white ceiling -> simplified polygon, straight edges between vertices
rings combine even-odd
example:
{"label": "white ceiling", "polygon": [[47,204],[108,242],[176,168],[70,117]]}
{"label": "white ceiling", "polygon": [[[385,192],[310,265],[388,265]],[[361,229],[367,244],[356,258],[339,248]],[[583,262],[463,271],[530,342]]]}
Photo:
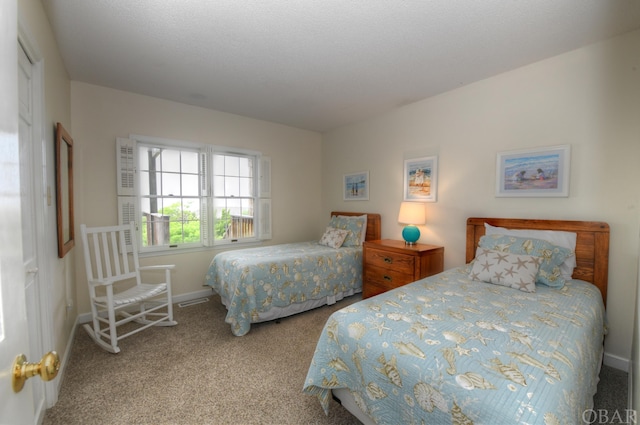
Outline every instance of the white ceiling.
{"label": "white ceiling", "polygon": [[385,111],[631,30],[640,28],[640,0],[629,0],[42,0],[71,79],[321,132],[376,115]]}

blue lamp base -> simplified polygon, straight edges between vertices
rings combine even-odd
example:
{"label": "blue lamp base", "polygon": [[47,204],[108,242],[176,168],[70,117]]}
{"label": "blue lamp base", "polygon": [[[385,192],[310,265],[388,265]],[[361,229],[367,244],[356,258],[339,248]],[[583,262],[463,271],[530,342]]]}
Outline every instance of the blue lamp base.
{"label": "blue lamp base", "polygon": [[419,239],[420,237],[420,231],[417,226],[413,225],[408,225],[406,226],[405,226],[402,232],[403,239],[404,239],[406,244],[411,245],[415,244]]}

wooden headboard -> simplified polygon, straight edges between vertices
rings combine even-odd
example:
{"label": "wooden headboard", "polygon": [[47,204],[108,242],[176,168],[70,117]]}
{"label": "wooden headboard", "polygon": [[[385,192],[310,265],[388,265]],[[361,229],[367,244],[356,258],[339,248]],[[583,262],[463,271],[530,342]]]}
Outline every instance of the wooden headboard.
{"label": "wooden headboard", "polygon": [[344,216],[356,216],[367,215],[367,228],[365,240],[369,241],[372,240],[377,240],[381,239],[381,218],[380,214],[371,213],[355,212],[342,212],[332,211],[331,216],[343,215]]}
{"label": "wooden headboard", "polygon": [[466,262],[468,263],[474,258],[480,237],[485,234],[484,222],[494,226],[517,229],[551,230],[573,232],[577,234],[576,250],[575,250],[577,266],[574,270],[572,277],[592,283],[600,289],[606,306],[608,278],[609,238],[609,224],[602,222],[528,219],[494,218],[467,218],[466,248]]}

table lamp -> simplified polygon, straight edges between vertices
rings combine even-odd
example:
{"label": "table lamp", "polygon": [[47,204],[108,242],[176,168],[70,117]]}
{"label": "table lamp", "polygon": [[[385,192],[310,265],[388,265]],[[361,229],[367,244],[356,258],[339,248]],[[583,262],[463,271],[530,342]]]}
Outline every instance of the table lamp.
{"label": "table lamp", "polygon": [[398,218],[398,222],[402,224],[406,224],[402,232],[403,239],[407,245],[412,245],[416,243],[420,237],[420,231],[417,226],[425,224],[426,220],[425,208],[423,203],[417,202],[403,202],[402,201]]}

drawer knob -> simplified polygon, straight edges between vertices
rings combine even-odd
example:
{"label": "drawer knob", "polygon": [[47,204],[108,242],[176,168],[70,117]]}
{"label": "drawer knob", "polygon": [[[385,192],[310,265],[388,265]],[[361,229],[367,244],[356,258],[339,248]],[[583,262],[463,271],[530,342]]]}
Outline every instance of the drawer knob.
{"label": "drawer knob", "polygon": [[384,280],[388,281],[392,281],[392,278],[390,276],[386,275],[383,276]]}
{"label": "drawer knob", "polygon": [[392,258],[388,257],[385,257],[384,260],[385,263],[391,264],[393,262]]}

